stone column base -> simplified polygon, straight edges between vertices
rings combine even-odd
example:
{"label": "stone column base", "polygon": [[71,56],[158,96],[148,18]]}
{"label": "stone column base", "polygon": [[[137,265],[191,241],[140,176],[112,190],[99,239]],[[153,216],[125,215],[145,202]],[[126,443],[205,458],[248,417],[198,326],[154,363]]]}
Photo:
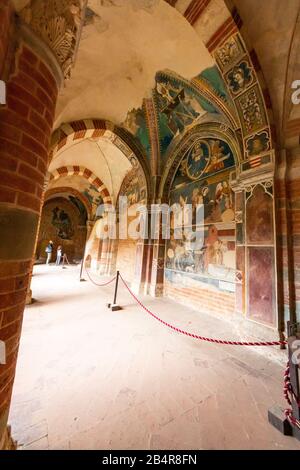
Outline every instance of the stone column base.
{"label": "stone column base", "polygon": [[32,302],[32,291],[30,288],[27,292],[25,305],[30,305]]}

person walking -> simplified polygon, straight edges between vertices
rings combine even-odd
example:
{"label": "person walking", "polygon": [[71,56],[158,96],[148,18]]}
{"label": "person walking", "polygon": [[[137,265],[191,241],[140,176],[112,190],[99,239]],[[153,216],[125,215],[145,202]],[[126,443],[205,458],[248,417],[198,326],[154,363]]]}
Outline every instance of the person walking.
{"label": "person walking", "polygon": [[62,246],[58,246],[57,250],[56,265],[57,266],[59,266],[61,262],[61,257],[62,259],[63,253]]}
{"label": "person walking", "polygon": [[53,247],[53,242],[51,241],[49,241],[49,243],[46,248],[45,251],[47,255],[46,265],[47,263],[47,266],[50,262],[52,257]]}

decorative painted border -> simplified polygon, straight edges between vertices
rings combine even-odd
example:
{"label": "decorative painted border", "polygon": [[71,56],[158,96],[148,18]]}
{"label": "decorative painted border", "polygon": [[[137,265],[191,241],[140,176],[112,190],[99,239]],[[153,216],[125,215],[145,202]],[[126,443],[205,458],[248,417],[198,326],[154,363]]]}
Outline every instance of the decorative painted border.
{"label": "decorative painted border", "polygon": [[91,219],[92,215],[92,206],[89,200],[82,194],[77,190],[75,188],[69,187],[61,187],[57,188],[52,188],[47,190],[45,194],[44,201],[45,204],[52,196],[54,196],[59,193],[66,193],[71,194],[77,198],[82,202],[86,209],[87,210],[88,218]]}
{"label": "decorative painted border", "polygon": [[103,182],[94,174],[88,169],[84,167],[80,166],[72,165],[74,166],[64,166],[57,169],[52,172],[50,176],[50,181],[59,179],[60,178],[68,176],[80,176],[88,180],[97,190],[100,194],[103,200],[103,202],[108,204],[112,202],[109,191]]}
{"label": "decorative painted border", "polygon": [[52,142],[50,152],[50,162],[62,151],[81,140],[88,139],[97,139],[104,137],[114,144],[128,159],[133,166],[140,164],[144,172],[147,183],[147,192],[149,197],[151,197],[152,191],[149,164],[144,151],[139,141],[125,129],[115,125],[109,121],[101,119],[86,119],[75,121],[61,125],[54,133],[52,137]]}

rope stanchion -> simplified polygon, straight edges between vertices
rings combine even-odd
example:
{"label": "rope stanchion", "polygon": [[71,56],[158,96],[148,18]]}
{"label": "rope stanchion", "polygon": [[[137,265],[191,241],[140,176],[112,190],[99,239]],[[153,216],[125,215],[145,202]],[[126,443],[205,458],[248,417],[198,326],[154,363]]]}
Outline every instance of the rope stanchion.
{"label": "rope stanchion", "polygon": [[286,341],[274,341],[258,342],[230,341],[211,338],[206,337],[191,333],[176,327],[170,324],[163,320],[148,309],[138,298],[131,290],[126,282],[120,273],[120,277],[124,285],[134,299],[140,306],[142,308],[150,315],[155,319],[164,325],[173,330],[179,333],[187,336],[192,338],[207,342],[224,345],[241,346],[281,346],[286,344]]}
{"label": "rope stanchion", "polygon": [[287,418],[291,425],[297,427],[300,431],[300,420],[296,419],[293,413],[292,407],[293,405],[293,401],[295,402],[298,407],[300,407],[300,401],[294,391],[291,383],[290,372],[290,361],[288,361],[287,366],[285,370],[284,377],[284,396],[289,406],[289,408],[285,409],[284,412],[286,418]]}
{"label": "rope stanchion", "polygon": [[104,283],[102,283],[100,284],[95,282],[90,275],[87,269],[85,267],[85,271],[89,279],[95,286],[99,287],[103,287],[108,285],[115,281],[117,276],[115,276],[111,279],[108,281]]}

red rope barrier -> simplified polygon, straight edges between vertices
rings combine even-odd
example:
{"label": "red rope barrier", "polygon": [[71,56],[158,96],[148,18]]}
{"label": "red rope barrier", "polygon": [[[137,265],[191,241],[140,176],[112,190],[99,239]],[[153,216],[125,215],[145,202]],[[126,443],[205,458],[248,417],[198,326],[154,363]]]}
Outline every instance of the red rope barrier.
{"label": "red rope barrier", "polygon": [[104,283],[100,284],[96,283],[91,277],[87,269],[85,267],[85,271],[89,279],[95,286],[102,287],[106,286],[112,283],[116,278],[116,276],[115,276],[110,280]]}
{"label": "red rope barrier", "polygon": [[193,338],[212,343],[225,345],[248,346],[279,346],[287,344],[286,341],[278,341],[256,342],[248,342],[234,341],[220,340],[212,338],[205,337],[188,332],[178,328],[166,322],[160,318],[152,312],[144,305],[142,303],[137,297],[131,290],[123,278],[121,274],[120,275],[121,279],[123,283],[131,295],[140,306],[142,308],[150,315],[164,325],[173,330],[179,333]]}
{"label": "red rope barrier", "polygon": [[[284,396],[287,402],[290,407],[292,406],[292,400],[295,400],[298,406],[300,406],[300,403],[292,387],[292,385],[290,379],[290,369],[289,362],[288,360],[284,375],[284,386],[283,390],[284,392]],[[293,415],[293,412],[291,408],[287,408],[284,412],[286,417],[292,425],[298,427],[300,430],[300,421],[296,419]]]}

